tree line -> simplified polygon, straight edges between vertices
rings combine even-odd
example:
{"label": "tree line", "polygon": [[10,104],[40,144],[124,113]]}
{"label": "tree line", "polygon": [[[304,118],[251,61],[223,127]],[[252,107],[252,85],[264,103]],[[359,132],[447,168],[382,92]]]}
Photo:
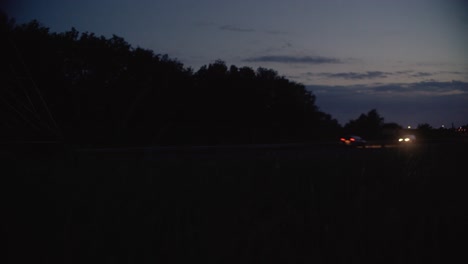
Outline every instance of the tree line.
{"label": "tree line", "polygon": [[53,33],[36,21],[19,25],[4,17],[1,28],[8,41],[2,55],[5,59],[3,63],[2,116],[3,131],[9,131],[5,137],[55,137],[75,143],[102,144],[218,144],[285,142],[302,140],[313,137],[321,138],[337,133],[340,127],[337,121],[327,114],[319,110],[315,103],[315,96],[301,84],[285,79],[272,69],[228,66],[221,60],[204,66],[196,71],[171,58],[140,47],[134,48],[122,38],[115,35],[109,38],[86,32],[82,33],[73,28],[69,32]]}
{"label": "tree line", "polygon": [[315,95],[301,84],[287,79],[271,69],[230,66],[219,60],[204,66],[196,71],[163,54],[156,54],[151,50],[132,46],[122,38],[114,35],[109,38],[74,29],[61,33],[52,32],[35,20],[19,26],[5,15],[1,15],[1,33],[5,38],[2,50],[0,102],[1,133],[4,140],[40,140],[44,139],[61,140],[74,144],[97,145],[145,145],[278,143],[336,139],[342,133],[354,133],[369,139],[390,137],[402,127],[396,123],[385,123],[375,108],[342,126],[329,114],[323,112],[317,107]]}

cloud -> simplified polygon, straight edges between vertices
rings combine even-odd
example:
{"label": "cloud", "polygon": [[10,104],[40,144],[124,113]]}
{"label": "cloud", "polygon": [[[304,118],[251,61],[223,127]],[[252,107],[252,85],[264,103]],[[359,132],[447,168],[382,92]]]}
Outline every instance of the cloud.
{"label": "cloud", "polygon": [[459,75],[468,74],[468,73],[465,72],[465,73],[458,71],[441,71],[438,73],[445,74],[452,74]]}
{"label": "cloud", "polygon": [[239,32],[254,32],[255,30],[251,28],[244,28],[232,25],[224,25],[219,27],[220,30],[230,31]]}
{"label": "cloud", "polygon": [[275,63],[296,64],[334,64],[343,63],[343,61],[336,58],[329,57],[315,56],[300,56],[280,55],[268,55],[264,56],[260,56],[248,58],[243,61],[250,62],[270,62]]}
{"label": "cloud", "polygon": [[267,30],[264,32],[269,34],[276,35],[283,35],[290,34],[286,31],[276,30]]}
{"label": "cloud", "polygon": [[407,84],[388,84],[371,87],[369,91],[370,91],[374,94],[400,95],[401,96],[436,96],[459,95],[468,95],[468,83],[459,81],[445,82],[429,81],[420,82]]}
{"label": "cloud", "polygon": [[[391,72],[377,71],[355,72],[320,72],[322,73],[307,72],[302,74],[304,78],[313,77],[322,77],[330,79],[358,80],[369,80],[373,79],[386,78],[390,76],[401,76],[408,77],[421,78],[436,76],[440,74],[444,74],[463,75],[463,72],[455,71],[449,71],[427,72],[418,72],[411,70],[405,70],[403,71],[397,71]],[[428,81],[432,81],[432,79],[426,79],[426,83]]]}
{"label": "cloud", "polygon": [[426,122],[435,127],[452,122],[456,125],[463,125],[467,123],[468,109],[466,106],[468,103],[468,82],[453,81],[449,82],[426,81],[413,83],[366,85],[337,86],[321,85],[310,85],[306,87],[317,96],[317,104],[321,110],[330,114],[342,124],[346,124],[349,120],[357,118],[361,113],[365,113],[374,108],[384,117],[386,122],[396,122],[402,125],[415,125]]}
{"label": "cloud", "polygon": [[389,75],[391,75],[391,73],[378,71],[368,71],[363,73],[351,72],[331,73],[319,73],[314,75],[323,76],[329,78],[337,78],[351,80],[375,79],[378,78],[385,78]]}
{"label": "cloud", "polygon": [[335,86],[325,85],[308,85],[307,88],[315,93],[315,94],[343,98],[352,98],[362,96],[372,96],[374,99],[379,98],[392,98],[396,99],[413,98],[430,98],[452,96],[458,96],[468,101],[468,82],[455,81],[449,82],[427,81],[422,82],[386,84],[378,84],[366,85],[362,84],[356,85],[339,85]]}
{"label": "cloud", "polygon": [[413,77],[427,77],[435,75],[435,73],[425,72],[417,72],[410,75]]}
{"label": "cloud", "polygon": [[283,48],[289,48],[293,46],[290,42],[286,42],[282,47]]}
{"label": "cloud", "polygon": [[413,70],[406,70],[402,71],[396,71],[395,74],[410,74],[414,72]]}
{"label": "cloud", "polygon": [[243,33],[256,32],[264,33],[272,35],[286,35],[290,33],[287,31],[271,29],[267,30],[262,30],[251,28],[241,27],[236,25],[226,24],[227,25],[223,25],[219,26],[219,29],[225,31],[239,32]]}

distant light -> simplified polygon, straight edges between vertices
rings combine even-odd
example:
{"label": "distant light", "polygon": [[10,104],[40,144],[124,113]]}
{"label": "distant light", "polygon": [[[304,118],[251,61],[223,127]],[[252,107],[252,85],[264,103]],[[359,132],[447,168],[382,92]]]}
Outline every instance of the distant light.
{"label": "distant light", "polygon": [[405,138],[404,141],[407,142],[411,140],[409,138]]}
{"label": "distant light", "polygon": [[404,140],[401,138],[399,138],[399,142],[402,142]]}
{"label": "distant light", "polygon": [[409,129],[411,129],[411,126],[406,127]]}
{"label": "distant light", "polygon": [[445,125],[440,126],[443,128],[445,128]]}

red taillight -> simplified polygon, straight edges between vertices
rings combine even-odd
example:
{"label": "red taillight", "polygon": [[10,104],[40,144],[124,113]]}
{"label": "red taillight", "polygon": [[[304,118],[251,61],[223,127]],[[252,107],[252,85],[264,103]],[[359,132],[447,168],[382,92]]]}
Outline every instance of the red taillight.
{"label": "red taillight", "polygon": [[340,141],[345,141],[345,138],[340,138]]}
{"label": "red taillight", "polygon": [[355,141],[355,139],[354,138],[350,138],[350,141]]}

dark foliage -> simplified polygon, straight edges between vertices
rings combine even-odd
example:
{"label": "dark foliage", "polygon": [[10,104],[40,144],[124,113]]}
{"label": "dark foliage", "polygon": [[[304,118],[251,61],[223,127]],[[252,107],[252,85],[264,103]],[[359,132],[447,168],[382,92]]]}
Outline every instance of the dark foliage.
{"label": "dark foliage", "polygon": [[384,122],[384,118],[380,116],[376,109],[372,109],[366,114],[361,114],[356,120],[351,120],[345,125],[344,129],[349,133],[355,133],[363,136],[369,139],[374,139],[381,138],[383,134]]}
{"label": "dark foliage", "polygon": [[246,67],[227,66],[220,60],[194,71],[166,55],[155,54],[150,50],[132,47],[122,38],[114,35],[110,38],[100,37],[88,32],[80,33],[75,29],[62,33],[53,33],[35,21],[20,26],[3,16],[1,28],[7,39],[2,64],[2,134],[7,139],[58,139],[75,144],[107,145],[136,144],[226,144],[304,141],[313,138],[323,138],[335,136],[339,128],[337,121],[327,114],[320,112],[315,104],[315,96],[302,85],[288,80],[269,69],[260,68],[256,70]]}

